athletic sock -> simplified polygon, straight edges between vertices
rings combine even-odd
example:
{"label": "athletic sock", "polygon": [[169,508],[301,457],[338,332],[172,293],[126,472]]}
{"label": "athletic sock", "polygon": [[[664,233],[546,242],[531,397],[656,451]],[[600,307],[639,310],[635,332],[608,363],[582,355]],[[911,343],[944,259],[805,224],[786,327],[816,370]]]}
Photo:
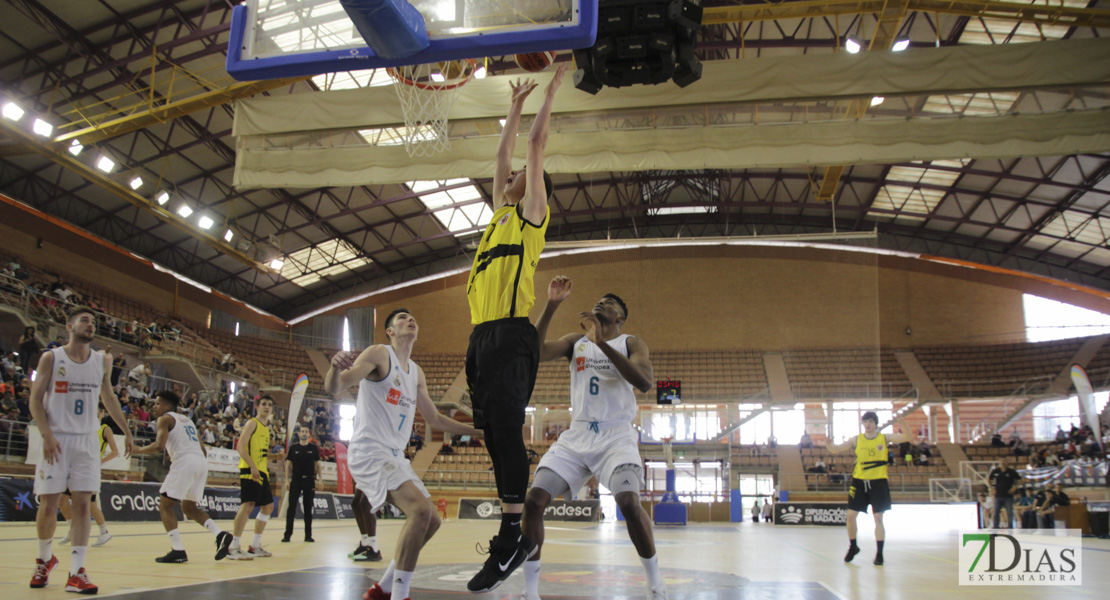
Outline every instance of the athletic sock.
{"label": "athletic sock", "polygon": [[52,552],[52,539],[40,540],[39,541],[39,553],[38,558],[44,562],[44,563],[49,561],[53,555]]}
{"label": "athletic sock", "polygon": [[210,517],[203,525],[206,529],[210,531],[214,536],[218,536],[222,531],[214,522]]}
{"label": "athletic sock", "polygon": [[850,548],[858,548],[857,543],[855,538],[853,538],[849,540],[850,544]]}
{"label": "athletic sock", "polygon": [[377,544],[376,536],[363,535],[361,539],[361,545],[368,547],[372,550],[376,552],[378,551]]}
{"label": "athletic sock", "polygon": [[658,564],[658,553],[649,558],[639,557],[645,569],[650,586],[653,590],[662,588],[664,583],[661,576]]}
{"label": "athletic sock", "polygon": [[241,536],[233,536],[232,542],[230,545],[230,549],[241,549]]}
{"label": "athletic sock", "polygon": [[108,534],[108,530],[106,524],[104,524],[99,526],[99,534],[102,535]]}
{"label": "athletic sock", "polygon": [[503,513],[499,531],[498,538],[503,544],[507,543],[511,543],[515,545],[518,539],[521,535],[521,530],[520,526],[521,518],[521,513],[512,514],[508,513]]}
{"label": "athletic sock", "polygon": [[378,583],[384,592],[388,594],[392,593],[393,585],[393,576],[395,571],[396,561],[392,560]]}
{"label": "athletic sock", "polygon": [[883,554],[884,544],[884,540],[878,540],[877,543],[877,556],[882,556]]}
{"label": "athletic sock", "polygon": [[182,543],[180,535],[179,529],[176,528],[166,533],[170,540],[172,549],[176,551],[184,551],[185,549]]}
{"label": "athletic sock", "polygon": [[540,560],[534,561],[526,561],[524,564],[525,592],[528,597],[539,597],[538,589],[541,564]]}
{"label": "athletic sock", "polygon": [[73,546],[71,549],[71,559],[70,574],[73,575],[78,573],[85,565],[85,559],[87,550],[87,546]]}
{"label": "athletic sock", "polygon": [[409,597],[410,583],[414,572],[395,570],[392,579],[393,586],[392,587],[391,597],[401,600],[407,600]]}
{"label": "athletic sock", "polygon": [[254,548],[261,548],[262,534],[256,532],[253,537],[252,546]]}

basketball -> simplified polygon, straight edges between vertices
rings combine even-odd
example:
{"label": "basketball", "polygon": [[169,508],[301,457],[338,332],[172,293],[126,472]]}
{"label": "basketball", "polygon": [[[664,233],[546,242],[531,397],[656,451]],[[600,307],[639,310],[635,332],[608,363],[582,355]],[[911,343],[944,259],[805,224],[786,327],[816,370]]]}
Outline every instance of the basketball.
{"label": "basketball", "polygon": [[545,70],[553,64],[555,57],[555,53],[550,51],[532,53],[516,54],[514,58],[517,65],[524,70],[530,72],[539,72]]}

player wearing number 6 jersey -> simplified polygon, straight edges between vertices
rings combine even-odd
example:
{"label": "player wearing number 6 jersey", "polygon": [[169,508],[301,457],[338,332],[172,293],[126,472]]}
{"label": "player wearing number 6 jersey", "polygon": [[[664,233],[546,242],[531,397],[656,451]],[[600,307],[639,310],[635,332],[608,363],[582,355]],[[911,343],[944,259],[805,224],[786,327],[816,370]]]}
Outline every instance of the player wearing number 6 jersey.
{"label": "player wearing number 6 jersey", "polygon": [[411,435],[415,410],[419,409],[431,429],[472,436],[481,435],[480,431],[440,414],[429,397],[424,372],[409,358],[418,333],[417,320],[405,309],[396,309],[383,322],[390,344],[371,346],[360,353],[340,352],[333,357],[325,381],[325,389],[333,396],[354,386],[358,387],[354,425],[348,451],[348,466],[357,488],[365,494],[373,511],[377,511],[387,500],[402,510],[407,517],[399,537],[395,557],[380,580],[363,595],[364,600],[408,600],[411,579],[421,549],[439,528],[440,520],[427,491],[403,454]]}
{"label": "player wearing number 6 jersey", "polygon": [[568,278],[561,276],[553,279],[549,286],[547,302],[536,325],[541,343],[540,360],[568,359],[571,380],[572,424],[542,457],[526,499],[523,525],[524,535],[536,543],[538,551],[524,564],[525,590],[521,600],[539,600],[540,551],[544,538],[543,515],[552,498],[580,488],[591,476],[596,476],[614,495],[617,505],[625,517],[628,533],[645,569],[649,598],[659,600],[668,599],[668,592],[660,573],[650,520],[640,503],[639,493],[642,487],[642,464],[638,449],[638,435],[631,424],[637,413],[635,389],[645,392],[653,388],[653,370],[647,345],[641,339],[619,332],[628,317],[628,307],[617,295],[607,294],[596,303],[591,312],[580,312],[582,333],[567,334],[555,341],[545,341],[546,333],[553,313],[570,294],[572,284]]}
{"label": "player wearing number 6 jersey", "polygon": [[904,433],[885,435],[878,431],[878,416],[874,411],[868,411],[861,416],[864,432],[841,443],[827,446],[831,452],[838,453],[851,448],[855,450],[856,462],[849,491],[847,518],[847,530],[850,544],[844,560],[849,563],[860,550],[856,542],[858,512],[866,512],[871,505],[874,516],[877,546],[874,564],[880,566],[884,564],[885,527],[883,521],[883,513],[892,507],[887,474],[888,454],[887,443],[900,443],[913,440],[903,419],[897,420]]}
{"label": "player wearing number 6 jersey", "polygon": [[176,503],[181,502],[182,513],[210,531],[215,537],[217,551],[214,559],[219,560],[227,556],[232,538],[230,533],[222,531],[198,505],[203,500],[208,471],[206,452],[199,440],[195,426],[187,417],[176,412],[181,399],[172,391],[159,391],[154,406],[157,430],[155,442],[144,447],[137,447],[132,451],[134,455],[151,454],[165,450],[173,462],[160,490],[160,516],[171,542],[171,552],[155,559],[158,563],[183,563],[188,561],[180,536],[175,510]]}
{"label": "player wearing number 6 jersey", "polygon": [[125,452],[129,454],[132,438],[118,400],[111,392],[110,378],[112,355],[93,350],[90,346],[96,331],[96,317],[91,308],[81,306],[70,312],[67,320],[68,344],[42,353],[32,387],[31,414],[42,436],[42,452],[36,465],[34,492],[41,497],[36,519],[39,552],[30,588],[41,588],[47,585],[50,573],[58,563],[52,552],[52,541],[57,524],[57,513],[62,494],[68,487],[72,497],[71,558],[70,575],[66,585],[66,591],[94,595],[99,589],[90,582],[84,567],[90,529],[90,498],[100,490],[100,449],[97,436],[99,426],[97,407],[101,402],[125,434]]}

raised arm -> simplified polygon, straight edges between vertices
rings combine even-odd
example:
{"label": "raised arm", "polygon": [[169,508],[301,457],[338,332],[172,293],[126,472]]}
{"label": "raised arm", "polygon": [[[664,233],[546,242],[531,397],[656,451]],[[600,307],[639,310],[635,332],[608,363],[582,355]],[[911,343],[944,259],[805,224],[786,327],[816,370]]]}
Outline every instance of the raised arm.
{"label": "raised arm", "polygon": [[529,134],[526,168],[526,193],[521,202],[521,213],[524,219],[535,226],[541,224],[546,217],[547,207],[546,187],[544,181],[544,156],[554,95],[560,86],[568,67],[564,62],[557,70],[551,81],[546,88],[544,101],[536,116]]}
{"label": "raised arm", "polygon": [[503,126],[496,157],[493,188],[493,207],[495,211],[506,204],[504,190],[512,171],[511,161],[515,150],[516,139],[524,100],[537,85],[532,79],[518,80],[511,84],[511,105]]}
{"label": "raised arm", "polygon": [[426,378],[423,369],[418,366],[417,408],[430,427],[451,433],[475,436],[482,436],[483,432],[471,426],[459,422],[444,415],[437,410],[427,390]]}
{"label": "raised arm", "polygon": [[570,295],[572,288],[572,282],[567,276],[556,276],[550,283],[548,289],[548,299],[536,323],[536,328],[541,345],[540,352],[540,362],[547,361],[562,357],[569,357],[573,346],[573,342],[578,336],[569,334],[554,341],[547,341],[547,332],[552,318],[555,312],[564,300]]}
{"label": "raised arm", "polygon": [[895,420],[895,424],[898,425],[901,430],[900,432],[891,434],[886,436],[887,441],[894,443],[912,442],[914,438],[912,431],[905,419],[901,417]]}
{"label": "raised arm", "polygon": [[388,352],[383,345],[375,345],[365,349],[361,353],[347,352],[340,352],[333,356],[330,367],[325,377],[325,390],[332,396],[338,395],[341,391],[346,390],[377,371],[379,365],[384,361],[386,370],[388,367]]}
{"label": "raised arm", "polygon": [[654,386],[653,368],[650,359],[647,345],[638,338],[630,336],[628,340],[629,357],[623,355],[601,338],[600,332],[601,328],[596,316],[591,312],[583,312],[579,314],[582,319],[581,325],[589,340],[599,347],[621,375],[638,390],[642,392],[649,392]]}
{"label": "raised arm", "polygon": [[156,440],[147,446],[136,446],[133,452],[134,455],[144,455],[156,453],[164,450],[171,428],[175,422],[172,416],[165,414],[158,418],[156,425]]}
{"label": "raised arm", "polygon": [[838,443],[828,444],[826,447],[832,454],[838,454],[853,447],[857,441],[855,435],[842,442]]}

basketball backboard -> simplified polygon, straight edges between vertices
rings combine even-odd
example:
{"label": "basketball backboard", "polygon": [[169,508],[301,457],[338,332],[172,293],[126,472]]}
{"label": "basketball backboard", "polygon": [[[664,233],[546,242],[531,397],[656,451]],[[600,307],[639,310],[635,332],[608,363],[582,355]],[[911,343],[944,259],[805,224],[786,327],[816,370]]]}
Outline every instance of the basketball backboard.
{"label": "basketball backboard", "polygon": [[335,72],[552,50],[567,50],[593,46],[596,36],[597,0],[409,0],[424,18],[430,43],[426,49],[400,60],[388,60],[376,55],[362,38],[338,0],[248,0],[233,10],[226,71],[239,81],[304,76]]}

